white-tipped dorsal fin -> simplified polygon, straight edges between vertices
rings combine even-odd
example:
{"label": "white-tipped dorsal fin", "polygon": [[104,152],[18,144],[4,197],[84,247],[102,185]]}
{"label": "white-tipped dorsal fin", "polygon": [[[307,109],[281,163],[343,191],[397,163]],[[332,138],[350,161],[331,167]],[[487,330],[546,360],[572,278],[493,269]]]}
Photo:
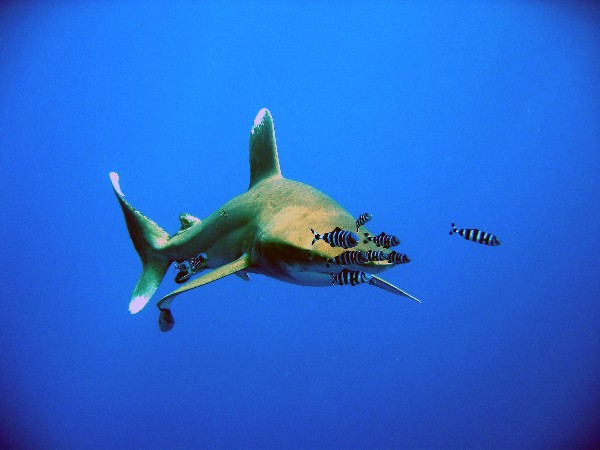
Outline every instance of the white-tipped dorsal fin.
{"label": "white-tipped dorsal fin", "polygon": [[250,179],[249,189],[259,182],[272,177],[282,177],[278,157],[273,120],[271,114],[268,109],[264,108],[259,111],[255,119],[253,127],[251,131],[249,145]]}

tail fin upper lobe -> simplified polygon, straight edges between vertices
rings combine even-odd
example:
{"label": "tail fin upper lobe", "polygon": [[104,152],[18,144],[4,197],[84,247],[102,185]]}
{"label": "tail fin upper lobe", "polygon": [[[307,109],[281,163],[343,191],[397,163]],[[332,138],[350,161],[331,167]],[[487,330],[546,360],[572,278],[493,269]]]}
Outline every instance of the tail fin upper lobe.
{"label": "tail fin upper lobe", "polygon": [[170,238],[168,234],[154,222],[137,210],[126,201],[119,185],[119,177],[117,173],[111,171],[110,176],[114,191],[121,206],[131,239],[143,265],[142,273],[132,295],[128,310],[133,314],[140,311],[148,302],[159,286],[171,262],[161,250]]}

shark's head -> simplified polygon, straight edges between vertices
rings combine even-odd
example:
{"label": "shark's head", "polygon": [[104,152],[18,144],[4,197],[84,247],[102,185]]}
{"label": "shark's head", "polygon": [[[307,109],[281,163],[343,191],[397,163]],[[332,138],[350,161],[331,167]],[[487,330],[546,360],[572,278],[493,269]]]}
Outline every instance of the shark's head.
{"label": "shark's head", "polygon": [[394,265],[385,261],[371,261],[353,265],[341,266],[331,260],[346,251],[359,251],[378,250],[372,242],[359,242],[348,249],[331,245],[324,240],[315,240],[311,228],[321,233],[327,233],[338,227],[344,230],[352,230],[356,220],[335,201],[321,192],[303,183],[282,178],[256,187],[259,195],[273,199],[272,207],[265,210],[259,221],[263,224],[257,231],[253,246],[252,257],[261,272],[282,280],[298,284],[319,286],[330,285],[332,280],[332,273],[337,273],[346,268],[378,273]]}

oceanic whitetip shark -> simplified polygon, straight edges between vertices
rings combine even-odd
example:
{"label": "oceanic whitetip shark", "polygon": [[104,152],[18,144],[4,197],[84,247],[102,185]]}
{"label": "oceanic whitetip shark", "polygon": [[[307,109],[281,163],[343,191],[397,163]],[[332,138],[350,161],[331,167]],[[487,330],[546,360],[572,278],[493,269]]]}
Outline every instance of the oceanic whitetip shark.
{"label": "oceanic whitetip shark", "polygon": [[[356,222],[354,217],[335,201],[318,190],[306,184],[284,178],[280,169],[272,116],[267,109],[262,109],[257,116],[251,131],[249,145],[250,183],[247,191],[229,201],[203,221],[186,213],[180,216],[181,228],[173,237],[135,208],[125,198],[120,188],[118,173],[111,172],[110,177],[114,191],[123,211],[129,234],[143,264],[142,274],[132,294],[128,310],[133,314],[138,313],[151,299],[172,263],[182,263],[204,254],[198,271],[209,269],[213,270],[190,281],[161,299],[157,304],[160,311],[159,326],[162,331],[168,331],[175,326],[170,303],[180,294],[233,274],[248,280],[248,273],[258,273],[290,283],[309,286],[332,286],[334,274],[347,270],[368,272],[369,284],[397,295],[419,300],[375,275],[395,265],[386,261],[371,261],[358,265],[341,267],[330,260],[346,251],[321,240],[314,242],[311,228],[323,233],[336,229],[352,230]],[[372,241],[363,240],[353,250],[359,251],[378,250]]]}

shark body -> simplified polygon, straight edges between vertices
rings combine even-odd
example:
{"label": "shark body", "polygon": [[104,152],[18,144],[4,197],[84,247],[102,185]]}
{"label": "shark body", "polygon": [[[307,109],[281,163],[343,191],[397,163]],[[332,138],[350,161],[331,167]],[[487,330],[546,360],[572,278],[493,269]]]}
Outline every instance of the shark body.
{"label": "shark body", "polygon": [[[207,259],[202,268],[213,270],[190,281],[161,299],[157,304],[160,311],[159,326],[162,331],[168,331],[175,326],[170,304],[177,295],[232,274],[248,280],[248,273],[259,273],[285,282],[309,286],[332,286],[332,274],[345,269],[367,271],[374,276],[369,283],[394,294],[420,301],[375,275],[395,265],[386,261],[373,261],[358,265],[341,267],[330,261],[345,250],[322,241],[312,244],[313,237],[312,228],[322,233],[338,228],[351,231],[356,225],[356,219],[334,200],[309,185],[284,178],[280,169],[272,117],[268,109],[262,109],[257,115],[251,132],[249,148],[250,170],[250,185],[247,191],[229,201],[203,221],[186,213],[180,216],[182,227],[175,235],[171,236],[136,209],[125,198],[119,184],[119,176],[113,171],[110,176],[114,191],[122,208],[130,236],[143,264],[142,274],[133,292],[129,307],[131,314],[139,312],[149,301],[157,289],[171,264],[186,261],[201,253],[206,254]],[[361,241],[354,250],[363,251],[378,250],[374,243]]]}

